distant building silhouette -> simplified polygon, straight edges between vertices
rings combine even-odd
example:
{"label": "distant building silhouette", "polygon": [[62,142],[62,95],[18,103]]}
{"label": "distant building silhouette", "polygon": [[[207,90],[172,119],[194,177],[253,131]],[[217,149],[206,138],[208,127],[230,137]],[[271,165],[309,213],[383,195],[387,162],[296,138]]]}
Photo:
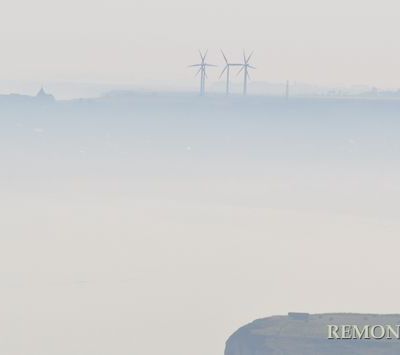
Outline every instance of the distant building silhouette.
{"label": "distant building silhouette", "polygon": [[289,319],[300,320],[308,320],[310,316],[310,314],[308,313],[290,312],[288,314]]}
{"label": "distant building silhouette", "polygon": [[35,100],[39,100],[43,102],[54,102],[55,100],[54,96],[45,92],[43,86],[37,94],[35,98],[37,99]]}

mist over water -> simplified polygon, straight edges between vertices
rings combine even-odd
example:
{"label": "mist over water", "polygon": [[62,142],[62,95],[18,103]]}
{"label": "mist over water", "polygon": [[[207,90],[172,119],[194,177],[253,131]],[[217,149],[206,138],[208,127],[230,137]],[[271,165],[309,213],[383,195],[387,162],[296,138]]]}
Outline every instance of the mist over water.
{"label": "mist over water", "polygon": [[[291,311],[329,312],[340,311],[394,313],[398,302],[396,292],[399,222],[398,204],[400,193],[398,100],[283,99],[259,97],[225,97],[217,95],[201,99],[190,95],[158,94],[111,95],[100,99],[48,103],[0,101],[0,212],[0,352],[11,355],[169,354],[180,355],[221,354],[227,337],[238,327],[254,318]],[[380,294],[386,294],[384,304],[378,301]]]}

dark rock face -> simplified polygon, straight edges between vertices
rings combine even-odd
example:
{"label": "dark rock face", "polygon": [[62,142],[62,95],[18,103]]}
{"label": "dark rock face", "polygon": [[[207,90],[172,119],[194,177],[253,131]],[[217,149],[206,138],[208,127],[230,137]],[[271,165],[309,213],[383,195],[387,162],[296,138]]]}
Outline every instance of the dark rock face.
{"label": "dark rock face", "polygon": [[244,326],[231,335],[226,343],[225,355],[396,355],[400,354],[400,340],[395,338],[378,340],[374,339],[328,339],[328,325],[355,325],[362,327],[369,325],[389,325],[393,326],[400,325],[400,315],[345,314],[328,314],[310,315],[303,313],[289,313],[289,316],[278,316],[260,319]]}

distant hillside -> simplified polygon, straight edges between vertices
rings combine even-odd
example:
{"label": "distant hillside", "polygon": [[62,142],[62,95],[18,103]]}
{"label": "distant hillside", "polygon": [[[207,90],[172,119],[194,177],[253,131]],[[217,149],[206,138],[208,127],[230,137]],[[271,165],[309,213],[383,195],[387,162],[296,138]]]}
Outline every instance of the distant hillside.
{"label": "distant hillside", "polygon": [[393,325],[400,324],[400,315],[345,314],[323,314],[295,316],[290,314],[286,316],[276,316],[256,320],[242,327],[230,336],[226,343],[225,355],[370,355],[400,355],[400,340],[328,340],[327,324],[343,325],[348,324],[361,326],[366,325]]}

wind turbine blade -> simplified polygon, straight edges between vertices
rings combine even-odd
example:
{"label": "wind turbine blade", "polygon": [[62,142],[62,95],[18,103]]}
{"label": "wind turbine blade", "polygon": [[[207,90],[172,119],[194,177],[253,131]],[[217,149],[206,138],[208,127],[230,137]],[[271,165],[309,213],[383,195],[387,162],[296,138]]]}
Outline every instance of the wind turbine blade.
{"label": "wind turbine blade", "polygon": [[205,53],[204,58],[205,59],[208,53],[208,48]]}
{"label": "wind turbine blade", "polygon": [[187,66],[189,67],[197,67],[203,65],[201,64],[196,64],[192,65]]}
{"label": "wind turbine blade", "polygon": [[200,72],[202,71],[202,67],[201,66],[195,75],[197,77]]}
{"label": "wind turbine blade", "polygon": [[213,67],[219,67],[216,65],[205,63],[204,65],[206,66]]}
{"label": "wind turbine blade", "polygon": [[244,67],[243,65],[237,74],[237,76],[243,71]]}
{"label": "wind turbine blade", "polygon": [[227,70],[228,66],[227,64],[221,73],[219,77],[219,80],[223,75],[226,70]]}
{"label": "wind turbine blade", "polygon": [[203,63],[204,59],[204,58],[202,53],[200,49],[199,51],[199,54]]}
{"label": "wind turbine blade", "polygon": [[247,73],[247,77],[250,81],[251,79],[250,74],[247,72],[246,75]]}
{"label": "wind turbine blade", "polygon": [[228,61],[227,58],[222,50],[221,51],[221,52],[227,65],[228,65]]}
{"label": "wind turbine blade", "polygon": [[247,63],[246,59],[246,55],[244,49],[243,52],[243,60],[245,64]]}
{"label": "wind turbine blade", "polygon": [[252,69],[256,69],[256,67],[249,65],[247,66]]}
{"label": "wind turbine blade", "polygon": [[254,52],[253,50],[247,59],[246,62],[247,64],[250,60]]}

